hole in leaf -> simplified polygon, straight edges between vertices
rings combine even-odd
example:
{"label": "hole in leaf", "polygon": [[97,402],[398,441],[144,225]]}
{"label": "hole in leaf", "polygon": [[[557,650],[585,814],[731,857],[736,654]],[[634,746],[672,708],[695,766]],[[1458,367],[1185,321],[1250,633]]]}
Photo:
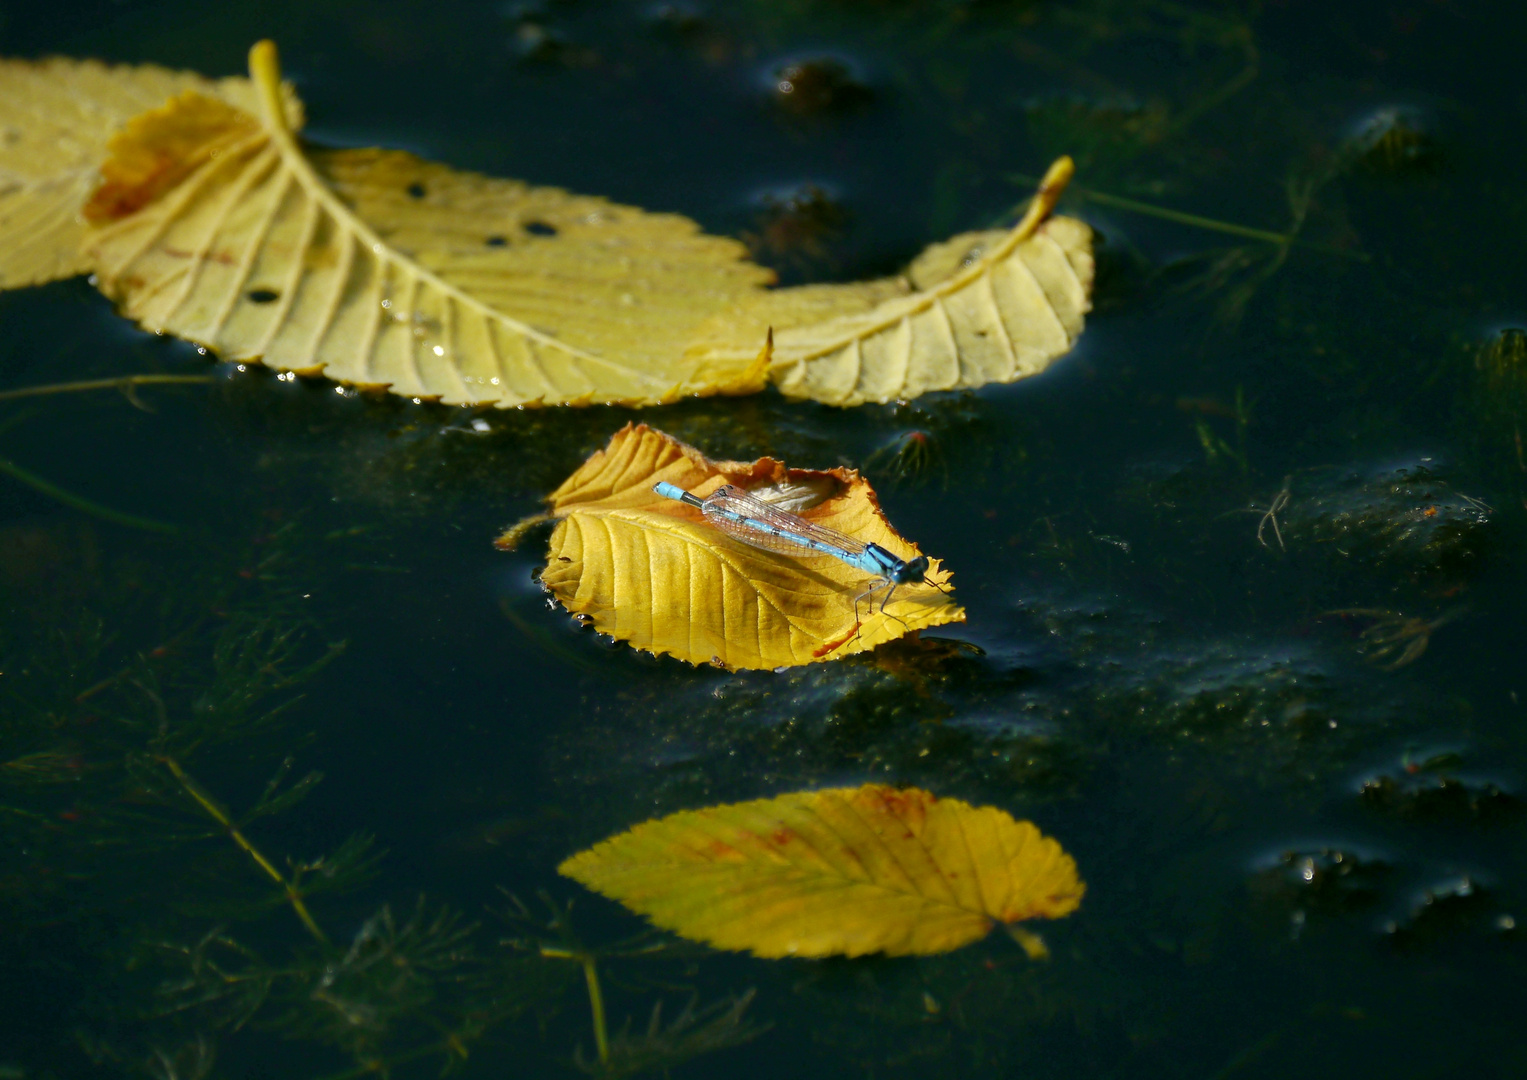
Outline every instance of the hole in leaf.
{"label": "hole in leaf", "polygon": [[250,302],[258,304],[265,304],[273,302],[279,299],[280,293],[274,290],[262,288],[248,290],[246,297]]}
{"label": "hole in leaf", "polygon": [[492,235],[485,238],[485,244],[490,247],[503,247],[508,245],[507,238],[501,235]]}
{"label": "hole in leaf", "polygon": [[531,221],[523,224],[524,230],[532,235],[541,236],[553,236],[558,234],[557,228],[547,223],[539,221]]}
{"label": "hole in leaf", "polygon": [[415,182],[409,185],[406,190],[408,195],[412,198],[417,199],[423,199],[426,194],[426,189],[422,183]]}

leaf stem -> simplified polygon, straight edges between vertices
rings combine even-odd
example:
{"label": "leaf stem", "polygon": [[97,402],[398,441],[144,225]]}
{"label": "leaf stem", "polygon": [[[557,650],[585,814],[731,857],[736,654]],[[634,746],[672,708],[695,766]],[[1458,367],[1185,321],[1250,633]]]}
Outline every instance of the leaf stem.
{"label": "leaf stem", "polygon": [[279,55],[275,43],[269,39],[263,39],[251,47],[248,58],[250,74],[258,90],[263,111],[269,125],[290,137],[291,130],[282,99]]}
{"label": "leaf stem", "polygon": [[247,839],[210,794],[188,775],[174,758],[167,755],[157,755],[156,760],[168,770],[188,795],[202,808],[205,813],[220,825],[241,849],[245,851],[264,872],[282,888],[290,904],[305,927],[320,944],[327,946],[331,943],[309,912],[298,889]]}
{"label": "leaf stem", "polygon": [[0,400],[114,388],[129,392],[136,386],[170,384],[205,383],[215,381],[215,377],[210,375],[141,374],[110,378],[50,384],[0,391]]}
{"label": "leaf stem", "polygon": [[[881,332],[920,312],[925,311],[968,286],[1010,255],[1020,244],[1029,239],[1044,222],[1065,191],[1075,172],[1074,162],[1068,155],[1054,160],[1041,179],[1020,220],[1001,240],[967,267],[952,274],[942,282],[911,297],[913,307],[895,306],[889,314],[883,306],[871,314],[870,321],[854,324],[852,328],[825,335],[793,358],[792,363],[808,362],[834,353],[849,345]],[[772,327],[767,346],[772,357]]]}
{"label": "leaf stem", "polygon": [[536,526],[549,521],[555,520],[555,515],[551,513],[539,513],[528,516],[507,529],[494,540],[494,546],[503,551],[512,551],[524,536],[528,532]]}
{"label": "leaf stem", "polygon": [[305,192],[333,221],[335,229],[351,233],[361,249],[369,250],[384,265],[399,261],[406,263],[410,276],[489,320],[562,354],[651,381],[650,375],[574,347],[546,332],[514,318],[444,280],[426,267],[397,251],[355,213],[354,208],[339,198],[303,154],[284,106],[278,53],[275,43],[268,39],[256,43],[249,52],[250,77],[257,85],[269,135],[287,170]]}
{"label": "leaf stem", "polygon": [[93,502],[63,489],[26,470],[5,458],[0,458],[0,472],[5,474],[66,505],[86,513],[114,523],[155,532],[171,534],[178,532],[178,526],[117,511]]}

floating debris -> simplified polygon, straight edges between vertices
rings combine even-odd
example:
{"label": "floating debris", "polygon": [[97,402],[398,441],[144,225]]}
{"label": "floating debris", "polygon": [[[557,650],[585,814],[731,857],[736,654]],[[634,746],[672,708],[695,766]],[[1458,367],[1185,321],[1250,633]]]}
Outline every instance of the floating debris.
{"label": "floating debris", "polygon": [[1399,106],[1388,106],[1378,110],[1360,122],[1355,132],[1337,150],[1337,161],[1350,164],[1356,171],[1370,175],[1396,177],[1434,171],[1441,162],[1441,148],[1420,110]]}
{"label": "floating debris", "polygon": [[1380,773],[1363,780],[1358,795],[1364,805],[1378,812],[1403,819],[1434,823],[1479,822],[1498,820],[1519,810],[1521,800],[1492,780],[1458,774],[1457,770],[1463,763],[1462,754],[1443,750],[1419,761],[1408,750],[1399,761],[1399,769]]}
{"label": "floating debris", "polygon": [[1487,502],[1459,491],[1440,475],[1440,464],[1432,457],[1420,457],[1410,462],[1314,472],[1293,479],[1298,494],[1282,507],[1280,535],[1290,548],[1314,544],[1326,545],[1343,559],[1375,568],[1398,569],[1416,579],[1464,575],[1480,564],[1485,553],[1495,510]]}
{"label": "floating debris", "polygon": [[777,106],[797,116],[810,117],[844,114],[862,108],[872,100],[873,93],[845,61],[830,55],[792,61],[775,70],[773,80],[773,99]]}
{"label": "floating debris", "polygon": [[1348,915],[1368,911],[1379,903],[1393,873],[1393,867],[1383,860],[1335,847],[1284,850],[1252,875],[1251,889],[1264,898],[1290,907],[1294,923],[1302,925],[1307,913],[1313,912],[1328,915]]}
{"label": "floating debris", "polygon": [[1388,920],[1382,926],[1383,932],[1398,946],[1419,946],[1462,934],[1503,933],[1515,929],[1515,920],[1510,914],[1501,912],[1493,890],[1471,875],[1466,874],[1438,883],[1423,890],[1405,916]]}
{"label": "floating debris", "polygon": [[1327,612],[1322,616],[1362,621],[1367,624],[1359,634],[1359,649],[1365,659],[1379,665],[1383,670],[1392,671],[1414,662],[1426,652],[1433,632],[1463,614],[1466,609],[1459,607],[1430,620],[1383,609],[1362,608],[1346,608]]}

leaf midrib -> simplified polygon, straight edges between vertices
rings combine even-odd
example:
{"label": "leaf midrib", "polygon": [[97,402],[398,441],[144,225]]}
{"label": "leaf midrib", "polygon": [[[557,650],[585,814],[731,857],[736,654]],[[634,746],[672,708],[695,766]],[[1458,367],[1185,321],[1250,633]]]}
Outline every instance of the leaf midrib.
{"label": "leaf midrib", "polygon": [[280,97],[280,75],[274,64],[273,46],[268,64],[261,61],[258,44],[251,53],[251,74],[260,92],[263,126],[287,169],[291,172],[303,188],[340,226],[349,230],[378,258],[385,257],[408,267],[411,273],[457,302],[490,320],[499,322],[530,339],[588,362],[611,368],[648,385],[657,386],[664,382],[649,373],[580,349],[493,308],[441,278],[385,241],[343,202],[320,178],[297,144],[295,135],[287,123]]}
{"label": "leaf midrib", "polygon": [[842,336],[811,351],[791,356],[779,366],[799,363],[821,358],[896,326],[912,316],[928,310],[989,272],[995,265],[1008,257],[1018,245],[1029,239],[1048,216],[1069,178],[1068,169],[1058,185],[1059,190],[1050,182],[1062,163],[1057,162],[1031,202],[1024,217],[999,244],[975,263],[932,288],[899,301],[894,300],[884,303],[887,308],[900,303],[908,305],[853,333]]}

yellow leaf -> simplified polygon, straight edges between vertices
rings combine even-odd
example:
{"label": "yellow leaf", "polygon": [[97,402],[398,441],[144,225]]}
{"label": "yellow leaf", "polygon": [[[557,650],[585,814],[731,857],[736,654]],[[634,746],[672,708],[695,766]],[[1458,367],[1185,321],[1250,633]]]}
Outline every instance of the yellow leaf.
{"label": "yellow leaf", "polygon": [[932,390],[967,389],[1037,374],[1074,345],[1089,306],[1093,274],[1090,228],[1075,219],[1047,217],[1073,173],[1069,157],[1052,165],[1023,220],[1010,232],[966,234],[930,247],[901,278],[844,286],[807,286],[751,296],[705,327],[690,353],[718,366],[751,354],[750,347],[771,326],[776,335],[771,377],[785,395],[842,406],[910,399]]}
{"label": "yellow leaf", "polygon": [[[1024,222],[1009,234],[968,234],[932,247],[901,278],[770,291],[773,273],[748,261],[738,241],[706,235],[689,219],[458,171],[399,152],[376,150],[305,151],[297,142],[301,106],[280,84],[274,46],[264,41],[250,51],[253,82],[61,60],[0,63],[0,91],[15,110],[0,125],[0,289],[91,270],[104,292],[147,328],[197,341],[223,356],[456,404],[659,404],[688,395],[757,393],[772,379],[788,395],[847,405],[915,396],[929,389],[967,388],[1035,373],[1070,346],[1081,329],[1091,284],[1090,232],[1075,220],[1046,218],[1070,173],[1068,158],[1054,166]],[[755,361],[771,326],[779,336],[767,369]]]}
{"label": "yellow leaf", "polygon": [[763,338],[731,363],[684,357],[684,347],[703,318],[772,279],[770,271],[744,261],[745,249],[736,241],[706,236],[688,219],[452,170],[399,152],[360,150],[304,153],[274,88],[279,81],[273,45],[264,41],[251,50],[251,71],[262,94],[259,117],[189,93],[138,119],[114,141],[105,181],[92,204],[93,232],[87,240],[101,288],[147,328],[195,340],[229,359],[261,359],[267,365],[454,403],[652,405],[690,394],[741,393],[762,390],[767,375],[754,361]]}
{"label": "yellow leaf", "polygon": [[248,79],[210,80],[192,73],[171,71],[152,66],[110,66],[94,61],[51,58],[40,61],[0,60],[0,101],[5,105],[0,121],[0,289],[16,288],[87,272],[91,265],[80,249],[85,227],[80,212],[98,180],[98,170],[107,157],[108,139],[135,114],[157,106],[176,94],[192,91],[249,108],[255,106],[256,94]]}
{"label": "yellow leaf", "polygon": [[[858,598],[874,580],[830,556],[802,558],[760,550],[737,541],[705,521],[700,510],[655,495],[652,485],[664,480],[703,498],[727,483],[782,506],[813,523],[883,547],[905,561],[916,557],[920,550],[897,535],[887,523],[867,482],[853,470],[799,471],[767,457],[751,463],[710,461],[696,450],[644,425],[626,426],[548,497],[555,527],[541,581],[572,612],[589,618],[596,629],[646,651],[735,668],[775,668],[849,656],[921,628],[962,620],[965,612],[945,592],[951,575],[934,559],[923,583],[898,586],[886,610]],[[501,539],[507,546],[520,534],[513,528]]]}
{"label": "yellow leaf", "polygon": [[982,938],[994,926],[1037,917],[1060,918],[1077,909],[1084,891],[1072,857],[1035,827],[1000,810],[937,797],[925,791],[869,784],[863,787],[792,793],[768,799],[681,812],[640,824],[564,861],[559,872],[647,917],[657,926],[724,949],[748,950],[765,958],[868,954],[923,955],[948,951]]}

